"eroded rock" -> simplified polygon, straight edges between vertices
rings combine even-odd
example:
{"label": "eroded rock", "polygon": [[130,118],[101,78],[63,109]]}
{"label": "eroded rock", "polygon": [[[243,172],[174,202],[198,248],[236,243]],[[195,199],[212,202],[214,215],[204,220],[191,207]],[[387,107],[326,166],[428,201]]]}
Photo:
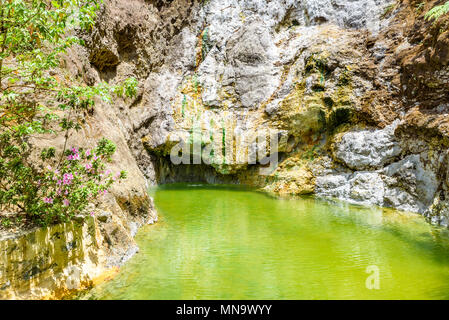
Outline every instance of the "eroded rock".
{"label": "eroded rock", "polygon": [[335,147],[335,158],[343,163],[348,167],[354,170],[376,169],[382,167],[392,161],[400,155],[402,150],[394,134],[394,132],[399,122],[397,121],[381,130],[363,130],[345,133]]}

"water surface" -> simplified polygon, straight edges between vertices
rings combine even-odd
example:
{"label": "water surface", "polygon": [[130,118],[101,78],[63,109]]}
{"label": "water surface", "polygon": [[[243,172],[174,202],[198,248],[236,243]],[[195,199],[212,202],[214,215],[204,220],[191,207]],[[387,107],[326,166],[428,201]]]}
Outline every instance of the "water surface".
{"label": "water surface", "polygon": [[[141,228],[136,238],[141,250],[125,265],[114,279],[98,286],[83,297],[90,299],[445,299],[449,298],[449,236],[447,231],[427,224],[421,216],[376,208],[366,208],[312,198],[292,199],[279,199],[243,188],[225,186],[185,185],[164,185],[152,191],[159,216],[158,224]],[[369,266],[379,271],[379,289],[367,289],[367,278],[375,273],[366,273]]]}

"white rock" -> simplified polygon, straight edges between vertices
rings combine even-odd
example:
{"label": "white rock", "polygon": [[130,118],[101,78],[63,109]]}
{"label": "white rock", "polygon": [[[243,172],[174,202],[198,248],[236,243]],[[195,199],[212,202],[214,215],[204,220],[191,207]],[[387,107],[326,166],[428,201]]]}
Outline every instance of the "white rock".
{"label": "white rock", "polygon": [[394,134],[394,131],[399,122],[395,121],[394,123],[381,130],[364,130],[345,133],[340,142],[336,145],[335,156],[336,158],[350,168],[354,170],[378,169],[396,158],[402,151]]}

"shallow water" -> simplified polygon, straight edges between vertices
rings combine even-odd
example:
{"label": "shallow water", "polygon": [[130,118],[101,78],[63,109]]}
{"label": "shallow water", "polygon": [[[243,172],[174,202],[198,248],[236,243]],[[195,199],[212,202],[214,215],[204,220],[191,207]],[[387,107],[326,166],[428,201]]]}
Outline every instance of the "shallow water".
{"label": "shallow water", "polygon": [[[136,238],[141,250],[125,265],[114,279],[96,287],[81,298],[88,299],[449,299],[449,236],[448,231],[428,225],[421,216],[376,208],[365,208],[311,198],[293,199],[276,199],[265,194],[238,187],[193,185],[164,185],[152,191],[159,214],[157,225],[142,227]],[[367,289],[375,286],[376,272],[367,273],[367,269],[379,271],[379,289]]]}

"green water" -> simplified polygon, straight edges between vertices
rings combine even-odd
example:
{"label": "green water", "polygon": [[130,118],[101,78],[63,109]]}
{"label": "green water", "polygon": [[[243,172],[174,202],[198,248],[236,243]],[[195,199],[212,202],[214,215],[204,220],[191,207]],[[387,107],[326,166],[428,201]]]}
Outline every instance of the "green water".
{"label": "green water", "polygon": [[[420,216],[376,208],[365,208],[309,198],[303,199],[276,199],[264,194],[241,188],[193,185],[168,185],[152,191],[159,214],[157,225],[142,227],[136,238],[141,250],[125,265],[114,279],[98,286],[84,296],[85,299],[449,299],[449,232],[429,225]],[[377,266],[380,289],[368,289],[366,284],[368,276],[376,274],[366,272],[368,266]]]}

